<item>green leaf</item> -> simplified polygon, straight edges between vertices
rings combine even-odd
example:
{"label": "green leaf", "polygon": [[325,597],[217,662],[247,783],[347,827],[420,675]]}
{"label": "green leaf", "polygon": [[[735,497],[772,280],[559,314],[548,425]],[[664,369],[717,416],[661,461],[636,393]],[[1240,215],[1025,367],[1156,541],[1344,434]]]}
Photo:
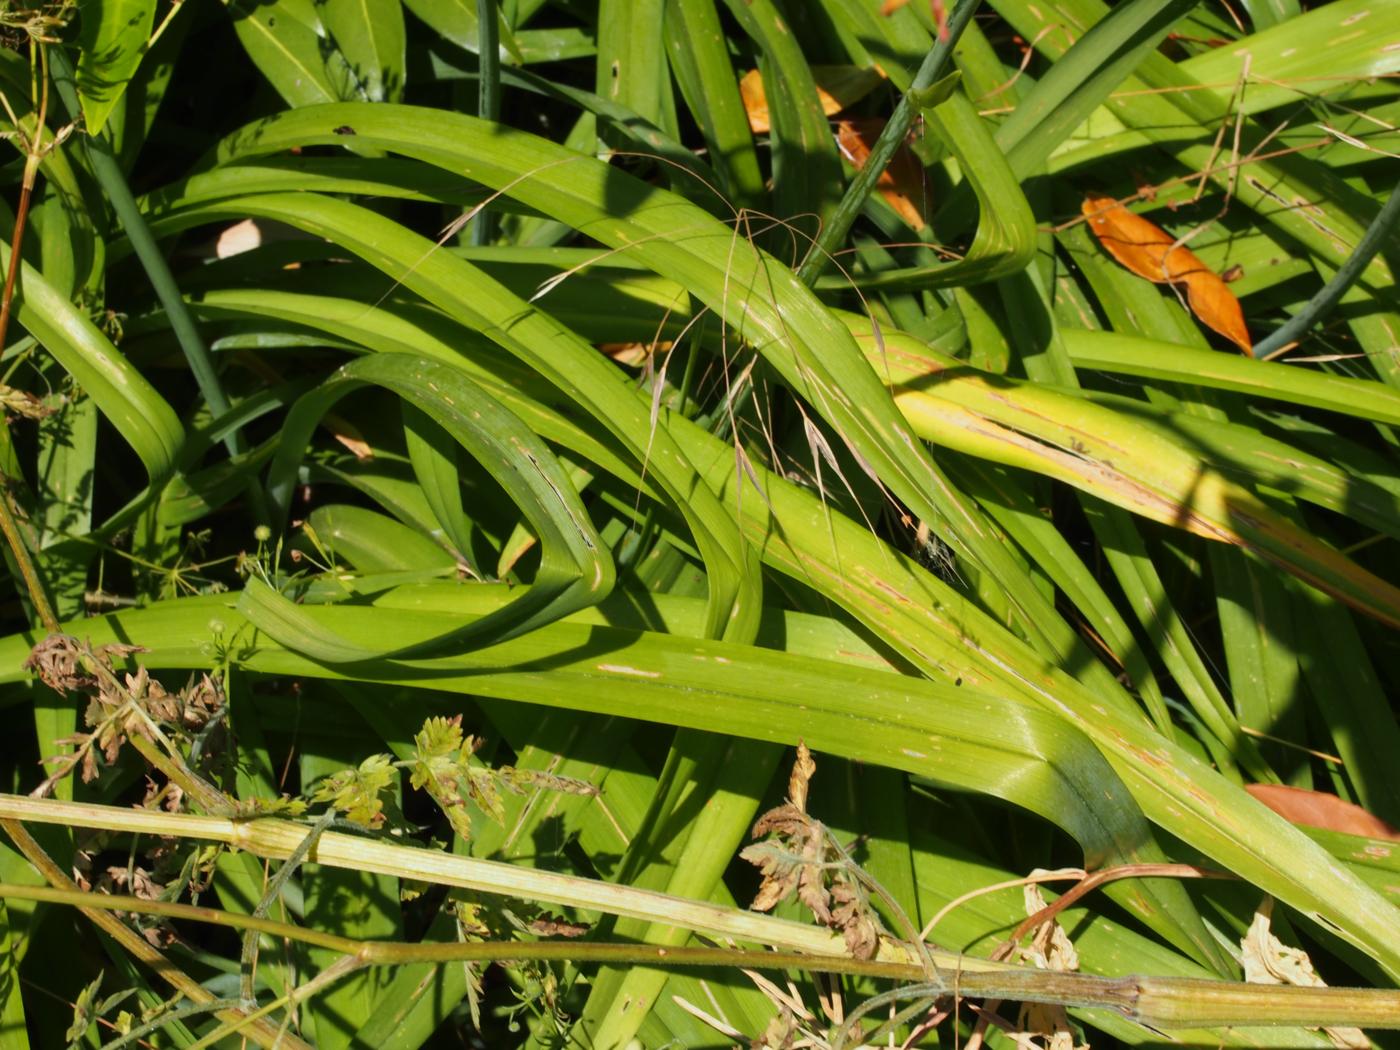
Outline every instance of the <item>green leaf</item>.
{"label": "green leaf", "polygon": [[[475,54],[479,48],[479,25],[475,0],[404,0],[404,6],[438,35],[465,51]],[[559,57],[577,57],[573,54],[557,55],[535,53],[527,57],[502,13],[499,18],[498,29],[502,60],[523,64],[527,61],[546,61]],[[528,34],[543,42],[543,35]],[[582,54],[591,53],[591,47],[584,50]]]}
{"label": "green leaf", "polygon": [[397,778],[390,756],[379,754],[366,757],[357,768],[343,770],[327,777],[319,782],[310,795],[311,801],[328,803],[337,810],[344,812],[348,820],[366,827],[376,827],[383,822],[383,806],[382,793],[393,785]]}
{"label": "green leaf", "polygon": [[12,925],[12,913],[4,901],[0,899],[0,1050],[29,1050],[30,1045],[27,1034],[24,1006],[21,993],[19,969],[19,956],[15,950],[15,931]]}
{"label": "green leaf", "polygon": [[337,101],[345,97],[349,84],[342,67],[340,80],[332,78],[323,55],[324,29],[312,0],[231,0],[228,7],[238,37],[250,59],[289,105],[302,106]]}
{"label": "green leaf", "polygon": [[308,518],[309,523],[337,557],[342,557],[363,574],[428,570],[437,573],[451,573],[456,571],[456,560],[444,548],[419,532],[377,512],[350,505],[329,504],[317,507]]}
{"label": "green leaf", "polygon": [[[22,263],[17,302],[17,319],[65,369],[138,455],[153,486],[163,482],[173,469],[185,433],[171,406],[82,311],[26,263]],[[0,266],[8,266],[10,251],[8,243],[0,243]]]}
{"label": "green leaf", "polygon": [[101,132],[109,115],[121,98],[144,56],[154,22],[156,0],[88,0],[82,6],[82,15],[78,41],[80,50],[77,66],[77,86],[87,133],[95,136]]}
{"label": "green leaf", "polygon": [[681,92],[707,143],[714,168],[720,173],[721,186],[732,205],[756,207],[766,192],[748,119],[737,85],[737,77],[730,58],[714,0],[668,0],[665,19],[666,42],[671,68]]}
{"label": "green leaf", "polygon": [[[529,519],[544,547],[534,586],[498,616],[444,634],[429,646],[489,643],[527,631],[607,596],[615,577],[612,562],[564,472],[550,452],[516,417],[460,372],[431,361],[401,355],[361,358],[343,367],[337,375],[294,407],[284,428],[283,441],[270,471],[269,492],[283,508],[312,428],[334,402],[365,383],[385,386],[420,408],[487,467]],[[325,637],[316,650],[323,659],[358,660],[392,653],[384,649],[358,650]],[[276,637],[287,637],[279,630],[296,611],[267,587],[258,607],[287,606],[280,615],[272,614],[265,627]]]}
{"label": "green leaf", "polygon": [[400,101],[405,85],[405,32],[403,10],[401,4],[380,0],[320,0],[319,14],[329,42],[340,52],[348,66],[357,97],[370,102]]}
{"label": "green leaf", "polygon": [[1065,346],[1077,367],[1128,375],[1190,383],[1328,410],[1388,424],[1400,424],[1400,392],[1375,381],[1332,375],[1299,366],[1261,361],[1124,334],[1068,329],[1064,330]]}
{"label": "green leaf", "polygon": [[[181,221],[203,221],[199,215],[246,215],[249,207],[270,218],[318,230],[355,250],[469,327],[483,333],[558,385],[566,389],[623,444],[637,463],[648,463],[648,471],[689,524],[706,563],[712,600],[709,632],[749,638],[756,626],[759,606],[759,584],[752,552],[746,550],[731,517],[720,508],[712,493],[695,484],[695,469],[675,447],[664,429],[653,427],[648,407],[634,398],[627,381],[589,345],[461,259],[432,249],[433,243],[368,210],[309,194],[259,196],[243,202],[213,204],[181,214]],[[378,105],[354,110],[361,118],[404,108]],[[570,160],[587,160],[570,153]]]}

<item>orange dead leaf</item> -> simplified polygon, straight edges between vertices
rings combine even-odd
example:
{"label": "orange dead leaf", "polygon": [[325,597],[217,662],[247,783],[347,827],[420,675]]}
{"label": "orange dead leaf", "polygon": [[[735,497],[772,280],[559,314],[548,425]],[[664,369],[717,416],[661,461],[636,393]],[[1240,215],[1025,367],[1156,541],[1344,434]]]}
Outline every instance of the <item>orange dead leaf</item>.
{"label": "orange dead leaf", "polygon": [[633,367],[642,365],[654,354],[667,352],[673,345],[672,341],[642,342],[635,341],[631,342],[599,343],[596,347],[607,356],[620,364]]}
{"label": "orange dead leaf", "polygon": [[1185,286],[1189,307],[1200,321],[1248,353],[1252,344],[1238,300],[1219,276],[1207,268],[1197,256],[1184,246],[1175,245],[1175,238],[1152,222],[1128,210],[1112,198],[1088,196],[1082,206],[1082,212],[1100,243],[1119,262],[1134,273],[1151,281]]}
{"label": "orange dead leaf", "polygon": [[[882,76],[880,72],[847,65],[829,66],[817,65],[811,67],[824,115],[833,116],[862,98],[881,82]],[[745,74],[739,82],[741,96],[753,133],[765,133],[771,129],[771,120],[764,86],[759,72],[756,68]]]}
{"label": "orange dead leaf", "polygon": [[1249,784],[1245,788],[1255,799],[1290,822],[1354,835],[1400,842],[1400,831],[1361,807],[1345,801],[1333,794],[1276,784]]}
{"label": "orange dead leaf", "polygon": [[[876,188],[901,218],[915,230],[923,230],[926,225],[921,209],[916,202],[923,194],[922,172],[910,151],[902,145],[877,181]],[[882,120],[847,121],[836,122],[838,148],[849,163],[858,170],[864,166],[870,155],[872,145],[886,123]]]}
{"label": "orange dead leaf", "polygon": [[373,449],[356,426],[337,413],[327,413],[322,420],[322,426],[329,431],[332,437],[347,449],[360,461],[374,459]]}

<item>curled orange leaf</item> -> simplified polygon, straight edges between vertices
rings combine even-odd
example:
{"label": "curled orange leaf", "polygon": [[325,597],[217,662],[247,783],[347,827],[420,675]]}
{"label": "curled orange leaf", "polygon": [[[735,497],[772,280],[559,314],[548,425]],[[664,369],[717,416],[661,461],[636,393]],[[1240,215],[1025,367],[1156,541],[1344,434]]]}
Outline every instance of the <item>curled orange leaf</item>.
{"label": "curled orange leaf", "polygon": [[[811,69],[824,115],[833,116],[865,96],[881,81],[882,75],[877,71],[846,65],[814,65]],[[759,71],[755,69],[745,74],[739,81],[740,93],[753,133],[767,133],[771,128],[771,118],[763,82]]]}
{"label": "curled orange leaf", "polygon": [[1254,798],[1290,822],[1349,834],[1391,841],[1400,841],[1400,832],[1383,820],[1361,807],[1346,801],[1333,794],[1276,784],[1250,784],[1245,788]]}
{"label": "curled orange leaf", "polygon": [[1130,211],[1112,198],[1091,195],[1084,199],[1082,211],[1099,242],[1121,264],[1139,276],[1158,283],[1167,283],[1184,287],[1190,309],[1201,322],[1248,353],[1252,344],[1240,304],[1223,279],[1211,270],[1192,252],[1154,223]]}
{"label": "curled orange leaf", "polygon": [[[915,230],[923,230],[926,224],[922,211],[917,202],[922,198],[924,189],[922,172],[914,157],[906,147],[901,146],[877,181],[876,188],[901,218]],[[869,157],[873,142],[877,139],[885,124],[883,120],[846,120],[836,122],[838,148],[849,163],[858,170],[863,168]]]}

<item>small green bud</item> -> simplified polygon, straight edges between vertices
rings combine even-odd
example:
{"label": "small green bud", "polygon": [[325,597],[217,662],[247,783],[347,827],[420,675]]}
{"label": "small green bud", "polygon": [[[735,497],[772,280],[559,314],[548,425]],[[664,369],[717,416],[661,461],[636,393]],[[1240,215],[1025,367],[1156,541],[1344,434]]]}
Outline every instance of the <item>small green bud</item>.
{"label": "small green bud", "polygon": [[257,541],[261,543],[265,543],[271,538],[272,534],[270,527],[266,525],[258,525],[254,531],[254,536]]}

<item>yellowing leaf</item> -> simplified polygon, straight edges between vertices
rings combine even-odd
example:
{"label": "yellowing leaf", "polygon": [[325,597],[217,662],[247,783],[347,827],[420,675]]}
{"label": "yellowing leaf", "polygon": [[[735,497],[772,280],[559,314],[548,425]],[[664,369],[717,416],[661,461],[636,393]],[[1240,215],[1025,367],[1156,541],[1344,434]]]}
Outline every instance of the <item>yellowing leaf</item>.
{"label": "yellowing leaf", "polygon": [[[823,112],[828,116],[833,116],[868,94],[882,79],[878,72],[848,65],[834,66],[811,66]],[[759,70],[755,69],[745,74],[739,82],[741,96],[753,133],[765,133],[771,129],[771,120],[763,82]]]}
{"label": "yellowing leaf", "polygon": [[1099,242],[1121,264],[1136,274],[1154,282],[1185,286],[1189,308],[1200,321],[1248,353],[1252,344],[1239,302],[1223,280],[1186,247],[1176,244],[1176,238],[1148,220],[1130,211],[1112,198],[1091,195],[1084,199],[1082,211]]}

